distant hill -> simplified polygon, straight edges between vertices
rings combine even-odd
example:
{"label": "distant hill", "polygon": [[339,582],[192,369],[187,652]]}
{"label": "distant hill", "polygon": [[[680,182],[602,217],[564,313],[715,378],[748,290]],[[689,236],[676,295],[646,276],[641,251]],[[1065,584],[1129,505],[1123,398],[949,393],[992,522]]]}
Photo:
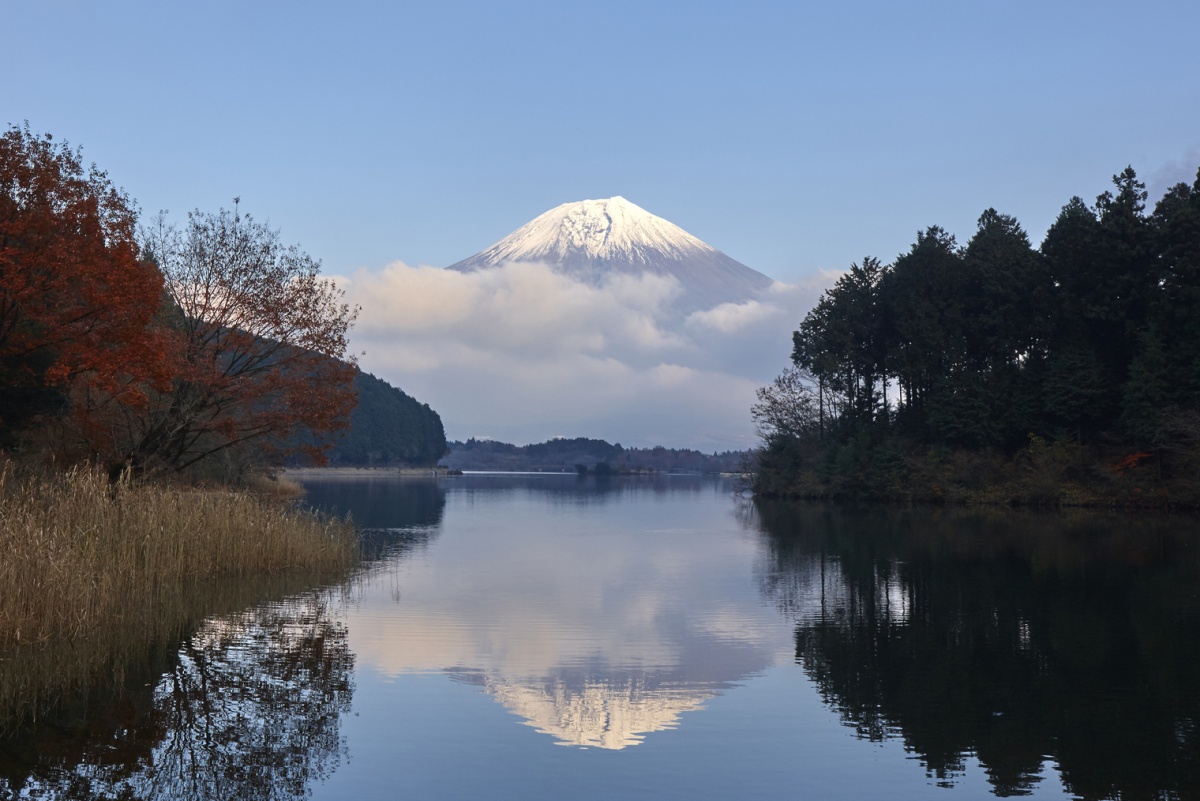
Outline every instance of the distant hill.
{"label": "distant hill", "polygon": [[603,440],[577,438],[555,440],[523,446],[489,440],[470,439],[465,442],[450,442],[448,454],[440,462],[453,470],[544,471],[576,472],[581,467],[591,472],[696,472],[701,473],[734,472],[742,470],[749,452],[733,451],[709,455],[696,450],[659,448],[627,448]]}
{"label": "distant hill", "polygon": [[421,403],[397,388],[371,374],[360,372],[355,380],[360,399],[352,415],[350,429],[337,437],[328,454],[330,466],[433,466],[445,454],[447,444],[441,417],[426,404]]}

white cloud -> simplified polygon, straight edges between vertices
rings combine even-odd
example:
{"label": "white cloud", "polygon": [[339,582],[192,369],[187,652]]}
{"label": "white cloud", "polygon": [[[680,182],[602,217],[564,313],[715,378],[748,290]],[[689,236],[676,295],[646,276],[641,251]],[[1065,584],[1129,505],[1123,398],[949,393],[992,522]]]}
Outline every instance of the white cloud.
{"label": "white cloud", "polygon": [[600,437],[629,446],[659,444],[708,450],[749,447],[755,443],[748,413],[756,387],[766,383],[787,365],[791,333],[819,292],[819,288],[777,284],[759,301],[723,305],[682,318],[671,305],[681,290],[674,279],[650,275],[620,276],[598,287],[574,281],[541,264],[513,264],[472,274],[396,262],[378,271],[361,270],[339,281],[350,301],[363,306],[351,343],[354,351],[365,351],[361,366],[427,403],[441,414],[450,439],[486,434],[518,443],[541,441],[555,435]]}
{"label": "white cloud", "polygon": [[1196,181],[1198,168],[1200,168],[1200,141],[1188,147],[1180,158],[1163,164],[1149,173],[1149,177],[1144,177],[1148,194],[1148,204],[1151,209],[1166,192],[1178,183],[1191,185]]}
{"label": "white cloud", "polygon": [[770,304],[764,304],[754,300],[741,303],[723,303],[711,309],[694,312],[688,316],[687,321],[690,325],[705,327],[727,334],[735,332],[759,321],[779,314],[784,311],[781,307]]}

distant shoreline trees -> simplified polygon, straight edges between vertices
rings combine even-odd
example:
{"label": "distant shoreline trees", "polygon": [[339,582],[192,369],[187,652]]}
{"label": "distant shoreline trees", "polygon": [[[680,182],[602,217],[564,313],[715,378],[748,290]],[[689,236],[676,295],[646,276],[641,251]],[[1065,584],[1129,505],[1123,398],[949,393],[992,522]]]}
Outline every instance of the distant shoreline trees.
{"label": "distant shoreline trees", "polygon": [[[1038,249],[1014,218],[988,208],[965,247],[937,225],[920,232],[911,248],[886,266],[871,257],[853,265],[822,297],[793,335],[793,366],[775,384],[760,391],[755,420],[765,421],[759,488],[785,488],[803,471],[827,489],[839,486],[867,494],[892,494],[905,482],[914,449],[954,449],[1012,459],[1032,442],[1105,451],[1122,458],[1140,454],[1168,479],[1196,466],[1200,427],[1200,182],[1174,185],[1148,214],[1145,187],[1127,167],[1091,208],[1076,196],[1065,205]],[[804,424],[780,422],[771,410],[803,401]]]}
{"label": "distant shoreline trees", "polygon": [[581,438],[558,438],[539,443],[520,446],[498,441],[469,439],[464,442],[451,442],[443,463],[451,469],[469,470],[536,471],[605,475],[640,473],[662,473],[677,472],[700,473],[741,472],[750,453],[734,451],[708,454],[690,449],[670,449],[660,446],[649,448],[628,448],[602,440]]}

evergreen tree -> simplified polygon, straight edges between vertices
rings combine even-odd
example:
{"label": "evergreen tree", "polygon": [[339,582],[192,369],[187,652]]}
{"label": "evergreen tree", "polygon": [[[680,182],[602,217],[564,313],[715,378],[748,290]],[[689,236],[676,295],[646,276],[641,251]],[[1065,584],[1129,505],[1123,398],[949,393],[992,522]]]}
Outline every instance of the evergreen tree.
{"label": "evergreen tree", "polygon": [[[932,446],[929,453],[945,453],[943,447],[1016,453],[1034,438],[1044,446],[1063,440],[1087,447],[1070,451],[1124,465],[1132,449],[1155,451],[1160,477],[1182,471],[1199,456],[1192,433],[1200,416],[1200,180],[1172,187],[1147,216],[1147,192],[1131,167],[1124,169],[1091,208],[1076,196],[1066,203],[1037,251],[1016,219],[987,208],[966,248],[959,248],[953,236],[936,225],[918,233],[916,242],[888,268],[871,258],[853,266],[821,298],[793,335],[793,363],[815,380],[817,441],[824,442],[825,492],[893,492],[915,445]],[[807,457],[769,428],[766,452],[775,471],[771,485],[787,485],[783,474],[815,463],[813,438],[806,439]],[[888,387],[899,389],[893,414]]]}
{"label": "evergreen tree", "polygon": [[1200,170],[1192,187],[1182,183],[1169,190],[1156,206],[1152,219],[1161,270],[1149,304],[1149,319],[1162,338],[1167,402],[1176,407],[1196,409],[1200,404]]}
{"label": "evergreen tree", "polygon": [[886,354],[890,374],[896,378],[900,391],[901,406],[897,417],[904,431],[920,436],[928,433],[926,426],[929,410],[948,389],[944,379],[965,368],[967,355],[965,308],[966,288],[962,257],[954,237],[939,227],[934,226],[920,233],[909,252],[900,256],[881,282],[880,294],[891,335]]}
{"label": "evergreen tree", "polygon": [[1023,442],[1027,433],[1037,426],[1029,404],[1019,401],[1022,373],[1033,357],[1043,354],[1048,337],[1053,287],[1042,260],[1030,245],[1027,235],[1015,218],[988,208],[979,218],[977,231],[965,249],[964,262],[970,295],[966,301],[968,366],[975,375],[956,388],[964,397],[959,406],[965,415],[959,440],[979,445],[1015,446]]}
{"label": "evergreen tree", "polygon": [[882,404],[883,396],[885,340],[884,318],[879,300],[879,289],[885,270],[877,259],[866,257],[861,264],[854,264],[821,299],[802,323],[793,341],[793,362],[817,378],[821,392],[834,398],[833,409],[845,424],[869,423],[885,412]]}

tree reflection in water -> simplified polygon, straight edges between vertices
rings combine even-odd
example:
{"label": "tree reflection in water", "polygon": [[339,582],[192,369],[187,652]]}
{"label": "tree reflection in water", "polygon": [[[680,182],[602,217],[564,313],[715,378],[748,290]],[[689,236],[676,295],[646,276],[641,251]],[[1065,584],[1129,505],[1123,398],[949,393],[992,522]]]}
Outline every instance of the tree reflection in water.
{"label": "tree reflection in water", "polygon": [[122,690],[93,693],[82,710],[65,708],[57,715],[9,735],[0,752],[10,754],[0,766],[0,797],[182,799],[288,799],[305,797],[310,781],[322,779],[338,765],[344,749],[339,716],[349,710],[353,689],[353,659],[344,625],[331,618],[326,597],[314,594],[208,621],[174,650],[126,678]]}
{"label": "tree reflection in water", "polygon": [[939,782],[953,785],[971,756],[978,757],[997,796],[1025,795],[1041,780],[1047,763],[1055,764],[1068,791],[1083,799],[1200,798],[1200,555],[1192,521],[1139,522],[1126,518],[917,510],[850,511],[782,503],[758,503],[757,514],[769,553],[758,574],[763,593],[796,622],[796,658],[827,702],[863,739],[901,738]]}

